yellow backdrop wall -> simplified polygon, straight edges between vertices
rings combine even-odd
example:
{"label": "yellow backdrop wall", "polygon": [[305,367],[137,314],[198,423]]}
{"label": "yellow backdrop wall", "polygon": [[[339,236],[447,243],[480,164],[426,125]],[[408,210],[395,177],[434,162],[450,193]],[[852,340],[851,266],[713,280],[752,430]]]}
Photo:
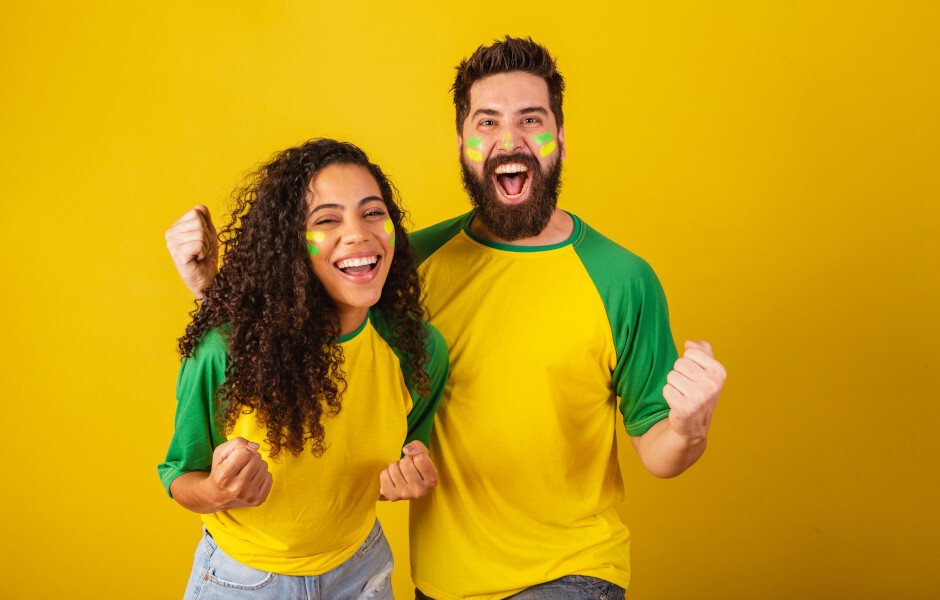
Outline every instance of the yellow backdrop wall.
{"label": "yellow backdrop wall", "polygon": [[[446,9],[436,3],[270,2],[57,3],[39,0],[0,8],[0,165],[4,186],[0,233],[4,288],[0,301],[5,342],[0,350],[5,409],[0,596],[7,598],[172,598],[181,595],[199,532],[198,519],[166,498],[155,474],[171,432],[178,358],[173,349],[192,304],[165,251],[162,232],[184,211],[201,201],[220,219],[233,185],[273,152],[317,135],[360,143],[393,176],[418,227],[458,214],[468,207],[459,180],[449,88],[455,64],[479,45],[507,33],[533,36],[557,54],[569,87],[566,103],[567,160],[562,205],[651,262],[665,284],[677,340],[709,338],[730,373],[705,459],[681,478],[664,482],[644,473],[627,443],[621,449],[628,498],[621,509],[633,532],[634,598],[920,598],[937,592],[938,422],[940,115],[940,10],[935,2],[611,2],[473,3]],[[409,598],[406,506],[385,506],[381,512],[397,558],[396,593]]]}

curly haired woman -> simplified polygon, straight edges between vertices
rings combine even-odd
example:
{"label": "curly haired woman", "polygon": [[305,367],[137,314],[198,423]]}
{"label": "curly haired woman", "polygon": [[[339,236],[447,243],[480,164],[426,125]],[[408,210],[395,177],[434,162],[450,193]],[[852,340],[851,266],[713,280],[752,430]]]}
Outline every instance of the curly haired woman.
{"label": "curly haired woman", "polygon": [[222,233],[225,260],[178,344],[184,359],[177,384],[178,405],[174,433],[167,456],[157,470],[168,492],[181,506],[201,514],[205,530],[187,587],[186,598],[300,598],[315,594],[324,598],[391,598],[392,555],[375,515],[375,500],[419,498],[436,485],[436,472],[425,447],[448,368],[446,348],[440,335],[422,319],[421,287],[394,190],[382,171],[356,146],[322,138],[281,152],[256,172],[236,195],[236,207]]}

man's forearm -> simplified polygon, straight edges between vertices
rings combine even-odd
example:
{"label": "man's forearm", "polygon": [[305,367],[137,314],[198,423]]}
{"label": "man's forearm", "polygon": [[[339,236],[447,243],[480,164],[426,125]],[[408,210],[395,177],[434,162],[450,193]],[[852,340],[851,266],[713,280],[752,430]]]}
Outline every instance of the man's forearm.
{"label": "man's forearm", "polygon": [[649,429],[645,434],[630,438],[644,466],[650,473],[661,478],[669,478],[674,477],[682,473],[695,463],[704,453],[707,443],[707,437],[691,440],[683,438],[672,428],[668,418],[662,420]]}

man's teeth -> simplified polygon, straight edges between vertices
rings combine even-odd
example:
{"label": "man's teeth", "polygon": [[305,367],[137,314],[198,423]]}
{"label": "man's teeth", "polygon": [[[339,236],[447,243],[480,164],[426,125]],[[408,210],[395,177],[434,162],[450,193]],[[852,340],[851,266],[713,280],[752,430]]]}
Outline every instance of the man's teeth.
{"label": "man's teeth", "polygon": [[518,163],[508,163],[506,164],[501,164],[495,168],[495,174],[508,174],[526,172],[529,170],[525,165]]}
{"label": "man's teeth", "polygon": [[336,263],[337,268],[342,269],[352,267],[356,267],[374,264],[378,261],[378,256],[374,255],[369,257],[352,258],[341,260]]}

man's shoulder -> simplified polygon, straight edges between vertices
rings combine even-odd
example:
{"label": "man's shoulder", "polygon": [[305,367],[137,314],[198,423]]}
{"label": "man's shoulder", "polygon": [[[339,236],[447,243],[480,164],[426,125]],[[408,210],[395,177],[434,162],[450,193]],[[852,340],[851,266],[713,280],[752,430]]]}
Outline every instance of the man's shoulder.
{"label": "man's shoulder", "polygon": [[641,279],[656,278],[652,268],[643,258],[602,234],[575,215],[571,215],[580,222],[580,233],[572,246],[584,265],[592,275],[596,273],[603,278],[614,275],[619,281],[623,281],[625,277],[633,276]]}
{"label": "man's shoulder", "polygon": [[420,264],[450,240],[460,233],[472,213],[468,212],[409,234],[409,240],[414,247],[418,265]]}

